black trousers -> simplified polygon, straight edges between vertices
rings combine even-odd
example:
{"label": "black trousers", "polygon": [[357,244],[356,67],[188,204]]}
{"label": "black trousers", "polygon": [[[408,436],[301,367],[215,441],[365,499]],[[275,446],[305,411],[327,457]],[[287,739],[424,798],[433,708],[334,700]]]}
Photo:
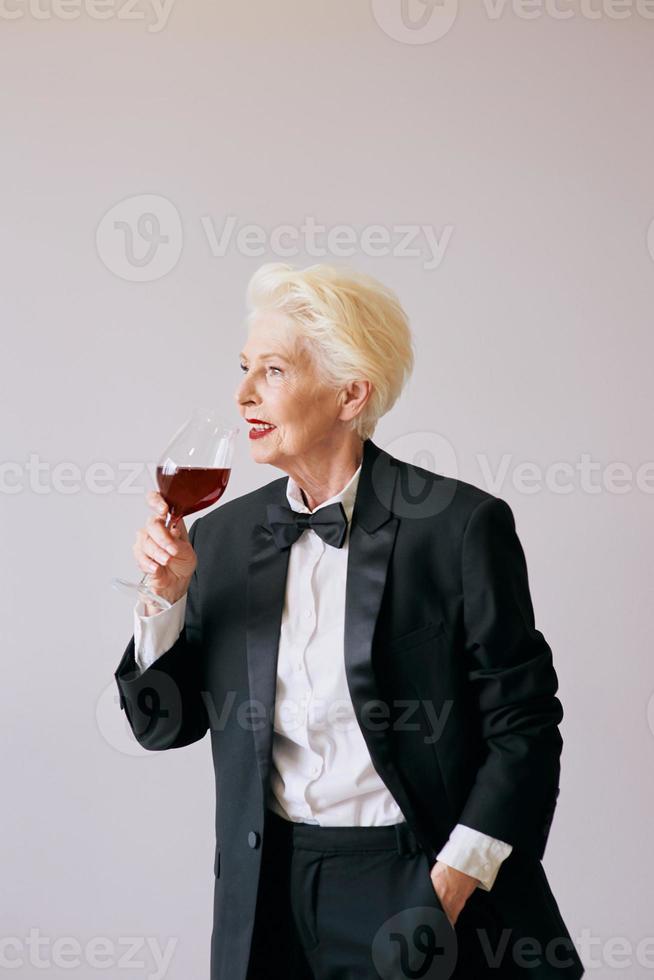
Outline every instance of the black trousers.
{"label": "black trousers", "polygon": [[329,827],[286,821],[267,809],[262,852],[262,869],[247,980],[448,980],[452,978],[505,980],[506,968],[493,966],[487,950],[497,950],[500,929],[472,894],[453,928],[444,912],[430,878],[430,861],[405,822],[386,827]]}

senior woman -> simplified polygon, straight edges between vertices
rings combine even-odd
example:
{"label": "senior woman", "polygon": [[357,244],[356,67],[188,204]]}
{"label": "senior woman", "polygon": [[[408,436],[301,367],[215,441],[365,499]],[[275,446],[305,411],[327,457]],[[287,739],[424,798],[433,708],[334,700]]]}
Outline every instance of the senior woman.
{"label": "senior woman", "polygon": [[320,264],[303,270],[277,263],[261,266],[248,286],[249,317],[235,402],[248,427],[251,457],[287,474],[213,510],[187,529],[165,530],[166,504],[156,492],[148,496],[154,513],[136,538],[135,554],[153,589],[173,603],[165,612],[137,605],[134,634],[115,673],[122,705],[139,743],[152,751],[186,746],[210,732],[216,784],[216,839],[211,980],[377,978],[580,977],[583,970],[541,866],[558,792],[561,708],[550,648],[534,623],[525,562],[509,504],[476,487],[395,459],[371,441],[377,422],[399,398],[413,366],[412,340],[406,316],[393,292],[368,276]]}

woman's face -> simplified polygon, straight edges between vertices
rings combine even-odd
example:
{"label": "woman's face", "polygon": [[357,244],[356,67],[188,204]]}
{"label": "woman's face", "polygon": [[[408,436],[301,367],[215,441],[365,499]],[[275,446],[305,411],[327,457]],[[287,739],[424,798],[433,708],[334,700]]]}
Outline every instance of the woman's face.
{"label": "woman's face", "polygon": [[294,332],[292,321],[280,314],[262,311],[252,321],[247,340],[240,357],[243,376],[234,396],[243,419],[272,423],[273,428],[259,435],[250,424],[249,443],[252,456],[258,462],[271,464],[282,469],[303,457],[310,458],[329,452],[339,431],[338,421],[340,406],[337,391],[320,382],[311,356]]}

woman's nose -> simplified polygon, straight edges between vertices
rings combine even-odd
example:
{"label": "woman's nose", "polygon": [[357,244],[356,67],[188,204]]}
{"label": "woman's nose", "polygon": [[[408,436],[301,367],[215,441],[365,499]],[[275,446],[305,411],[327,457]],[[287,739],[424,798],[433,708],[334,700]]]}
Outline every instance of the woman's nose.
{"label": "woman's nose", "polygon": [[234,392],[234,399],[238,405],[243,405],[253,401],[253,390],[246,376],[244,377]]}

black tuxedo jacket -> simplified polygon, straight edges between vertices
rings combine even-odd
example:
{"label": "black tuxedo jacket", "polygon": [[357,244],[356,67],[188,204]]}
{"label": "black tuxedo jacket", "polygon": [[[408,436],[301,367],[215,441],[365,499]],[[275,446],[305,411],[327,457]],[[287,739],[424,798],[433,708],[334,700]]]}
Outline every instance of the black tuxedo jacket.
{"label": "black tuxedo jacket", "polygon": [[[348,684],[357,719],[375,767],[432,860],[458,822],[514,845],[490,892],[478,891],[516,940],[531,938],[543,950],[540,958],[531,945],[516,975],[534,978],[577,978],[584,972],[541,865],[559,789],[562,709],[550,646],[535,627],[525,559],[509,504],[476,487],[397,460],[367,439],[352,518],[347,571],[344,655]],[[215,902],[211,957],[211,980],[245,980],[258,888],[264,815],[270,780],[277,656],[289,552],[277,550],[265,517],[268,502],[286,504],[286,476],[217,508],[194,522],[189,533],[199,561],[189,589],[184,630],[175,645],[142,674],[137,669],[132,638],[115,673],[121,703],[138,743],[152,751],[188,746],[210,732],[216,784]]]}

